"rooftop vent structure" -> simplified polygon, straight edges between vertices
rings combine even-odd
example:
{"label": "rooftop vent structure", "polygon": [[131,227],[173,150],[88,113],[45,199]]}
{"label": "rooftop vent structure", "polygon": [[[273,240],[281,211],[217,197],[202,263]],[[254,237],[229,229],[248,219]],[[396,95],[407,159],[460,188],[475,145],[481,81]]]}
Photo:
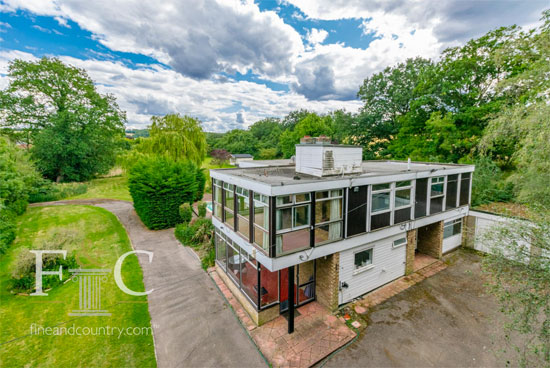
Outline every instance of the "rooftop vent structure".
{"label": "rooftop vent structure", "polygon": [[296,146],[296,150],[295,169],[297,173],[307,174],[320,177],[335,175],[353,174],[362,172],[361,164],[362,160],[362,147],[336,144],[332,144],[330,138],[325,136],[315,137],[304,136]]}

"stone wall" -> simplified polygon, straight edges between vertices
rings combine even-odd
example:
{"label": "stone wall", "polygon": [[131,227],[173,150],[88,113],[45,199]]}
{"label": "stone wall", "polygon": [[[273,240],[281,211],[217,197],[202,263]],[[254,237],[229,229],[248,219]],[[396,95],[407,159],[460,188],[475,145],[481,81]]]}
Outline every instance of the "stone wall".
{"label": "stone wall", "polygon": [[411,274],[414,270],[414,263],[415,253],[417,238],[417,229],[413,229],[408,231],[407,232],[407,240],[406,259],[406,263],[405,274],[407,275]]}
{"label": "stone wall", "polygon": [[322,257],[316,260],[316,298],[319,303],[331,311],[335,311],[338,307],[338,300],[339,268],[339,253],[336,253],[329,256]]}
{"label": "stone wall", "polygon": [[438,259],[442,258],[443,230],[444,223],[441,221],[417,229],[418,233],[418,244],[417,248],[419,252],[423,253]]}

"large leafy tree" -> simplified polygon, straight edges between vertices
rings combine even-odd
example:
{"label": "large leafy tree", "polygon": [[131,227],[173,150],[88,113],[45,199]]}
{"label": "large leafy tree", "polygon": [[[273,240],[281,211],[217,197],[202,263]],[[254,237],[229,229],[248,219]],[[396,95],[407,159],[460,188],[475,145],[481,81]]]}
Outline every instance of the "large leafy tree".
{"label": "large leafy tree", "polygon": [[334,123],[330,115],[320,116],[314,113],[310,113],[306,116],[295,125],[293,130],[286,130],[280,135],[279,147],[285,158],[289,158],[295,154],[295,145],[300,142],[300,138],[304,136],[316,136],[325,135],[331,137],[334,135]]}
{"label": "large leafy tree", "polygon": [[247,153],[253,155],[257,154],[257,149],[258,141],[252,133],[249,130],[235,129],[224,134],[224,136],[217,142],[215,147],[220,149],[224,149],[233,154],[242,154]]}
{"label": "large leafy tree", "polygon": [[139,151],[148,154],[153,154],[167,157],[176,161],[183,160],[190,160],[198,166],[200,166],[206,155],[207,147],[205,134],[202,129],[200,121],[188,116],[182,116],[178,114],[169,114],[162,117],[155,116],[151,118],[152,123],[149,129],[149,133],[150,137],[143,140],[139,147]]}
{"label": "large leafy tree", "polygon": [[6,89],[2,91],[1,122],[4,131],[10,133],[17,131],[25,133],[19,136],[32,146],[31,151],[38,167],[46,177],[60,181],[83,181],[108,171],[115,161],[116,153],[124,134],[125,113],[119,109],[113,96],[98,93],[93,82],[85,70],[65,64],[56,58],[43,58],[37,61],[14,60],[9,64],[8,73],[10,81]]}

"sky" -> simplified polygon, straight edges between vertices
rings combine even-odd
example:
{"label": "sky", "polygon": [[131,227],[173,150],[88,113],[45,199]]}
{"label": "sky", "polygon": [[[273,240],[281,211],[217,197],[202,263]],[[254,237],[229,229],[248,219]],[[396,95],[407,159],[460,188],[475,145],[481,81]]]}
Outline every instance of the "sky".
{"label": "sky", "polygon": [[462,44],[495,28],[516,24],[528,28],[536,26],[543,10],[550,7],[550,0],[273,0],[266,1],[200,0],[124,1],[120,0],[0,0],[0,89],[8,85],[7,70],[9,62],[16,58],[30,60],[41,57],[58,57],[66,63],[86,69],[101,93],[112,93],[127,114],[127,127],[144,128],[150,123],[150,116],[177,112],[200,119],[206,131],[221,132],[238,128],[244,129],[259,120],[268,117],[282,117],[293,110],[304,108],[320,113],[341,109],[355,113],[363,105],[357,98],[357,92],[364,79],[386,67],[416,56],[436,59],[445,48]]}

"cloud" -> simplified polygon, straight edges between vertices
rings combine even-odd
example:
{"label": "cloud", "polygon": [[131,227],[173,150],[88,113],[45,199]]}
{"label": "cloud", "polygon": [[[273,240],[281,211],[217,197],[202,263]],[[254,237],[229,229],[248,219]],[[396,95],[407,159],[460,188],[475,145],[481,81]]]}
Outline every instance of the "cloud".
{"label": "cloud", "polygon": [[309,43],[313,45],[319,44],[323,42],[327,37],[328,36],[328,32],[324,29],[320,29],[312,28],[307,34],[306,38]]}
{"label": "cloud", "polygon": [[548,7],[548,0],[531,0],[527,1],[519,0],[484,0],[480,1],[464,0],[425,0],[421,1],[395,0],[286,0],[291,4],[297,7],[309,18],[327,20],[350,19],[362,19],[388,23],[384,18],[392,18],[391,23],[394,27],[401,28],[405,25],[409,28],[429,30],[437,41],[448,45],[466,41],[473,37],[479,36],[494,28],[513,24],[524,25],[530,25],[538,20],[542,11]]}
{"label": "cloud", "polygon": [[[66,56],[59,56],[64,62],[85,69],[96,84],[99,92],[113,94],[121,108],[127,112],[129,127],[145,127],[150,124],[150,116],[177,112],[199,118],[207,131],[225,131],[232,128],[243,128],[261,119],[268,117],[281,117],[294,110],[303,108],[322,113],[344,108],[355,113],[362,105],[359,101],[339,101],[335,100],[317,101],[310,101],[303,96],[294,92],[273,91],[264,85],[245,81],[235,81],[230,79],[223,84],[213,80],[196,80],[159,65],[130,69],[120,62],[103,60],[84,60]],[[35,59],[34,55],[18,51],[0,51],[0,88],[7,86],[7,78],[1,76],[7,74],[8,61],[18,58],[29,60]]]}
{"label": "cloud", "polygon": [[184,2],[177,0],[159,2],[142,2],[136,3],[112,0],[101,0],[84,2],[77,0],[46,0],[40,1],[6,0],[6,5],[12,9],[23,8],[37,14],[54,16],[58,19],[70,19],[92,33],[99,42],[112,50],[137,53],[151,56],[171,66],[183,75],[199,79],[210,78],[213,74],[221,72],[246,74],[250,70],[258,74],[271,77],[277,77],[291,73],[293,58],[304,48],[299,34],[273,11],[261,11],[253,1],[226,0],[211,0]]}
{"label": "cloud", "polygon": [[10,24],[5,22],[0,22],[0,32],[4,33],[7,32],[7,29],[12,28]]}

